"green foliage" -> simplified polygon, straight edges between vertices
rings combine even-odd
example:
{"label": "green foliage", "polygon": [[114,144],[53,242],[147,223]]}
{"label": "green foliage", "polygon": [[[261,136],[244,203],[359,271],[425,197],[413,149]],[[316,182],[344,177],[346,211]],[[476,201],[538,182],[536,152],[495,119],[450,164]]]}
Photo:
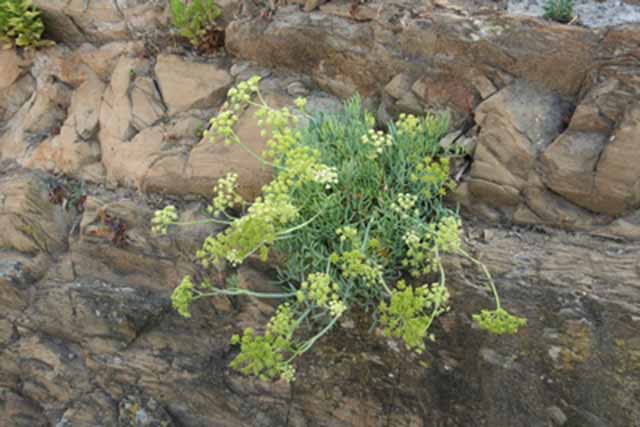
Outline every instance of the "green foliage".
{"label": "green foliage", "polygon": [[42,41],[41,38],[44,31],[44,25],[42,21],[40,11],[32,4],[31,0],[0,0],[0,41],[8,45],[15,43],[16,46],[24,48],[36,48],[50,44],[50,42]]}
{"label": "green foliage", "polygon": [[221,10],[213,0],[169,0],[173,24],[181,36],[187,38],[194,47],[198,47],[206,35],[215,25],[216,21],[221,15]]}
{"label": "green foliage", "polygon": [[427,332],[434,319],[448,309],[446,305],[450,294],[443,284],[435,283],[430,286],[424,285],[415,289],[407,285],[404,281],[400,280],[391,294],[390,302],[388,304],[384,301],[380,303],[381,321],[386,336],[401,338],[408,349],[421,353],[425,348],[425,340]]}
{"label": "green foliage", "polygon": [[499,308],[494,310],[482,310],[480,314],[473,315],[473,320],[483,329],[497,335],[516,333],[518,329],[526,324],[526,319],[520,318],[512,315],[502,308]]}
{"label": "green foliage", "polygon": [[573,0],[546,0],[544,6],[544,17],[551,20],[562,23],[566,23],[570,22],[573,18],[573,7],[574,3]]}
{"label": "green foliage", "polygon": [[[184,317],[189,317],[189,305],[198,299],[222,295],[285,299],[262,333],[249,329],[233,337],[232,343],[240,346],[240,352],[231,364],[233,368],[264,379],[281,378],[289,381],[294,379],[293,362],[334,327],[345,313],[352,310],[368,313],[374,325],[379,324],[386,335],[401,339],[407,348],[419,353],[425,350],[425,338],[436,339],[429,331],[435,319],[448,310],[448,297],[442,255],[448,253],[463,256],[482,268],[496,301],[496,315],[480,314],[477,320],[483,328],[496,333],[514,333],[525,321],[503,313],[495,286],[486,268],[463,250],[460,238],[461,222],[455,213],[444,206],[442,197],[456,185],[450,177],[448,153],[438,142],[448,130],[448,116],[428,115],[423,118],[404,115],[385,132],[374,129],[375,118],[363,109],[359,97],[352,98],[340,113],[309,116],[304,111],[305,99],[296,100],[296,110],[272,108],[264,102],[259,90],[259,78],[255,77],[230,90],[223,110],[213,119],[204,136],[217,143],[237,144],[274,170],[274,179],[262,188],[262,194],[250,205],[236,193],[237,175],[230,174],[219,181],[214,188],[215,195],[207,211],[211,222],[227,225],[223,231],[206,239],[196,255],[205,267],[237,266],[254,254],[265,260],[272,251],[283,261],[278,265],[278,275],[283,288],[281,293],[260,293],[241,288],[237,280],[214,286],[208,282],[195,283],[187,276],[173,294],[173,305]],[[248,106],[255,107],[258,124],[267,140],[264,156],[258,156],[238,138],[233,129],[241,114]],[[153,229],[162,234],[171,225],[180,225],[174,207],[156,212]],[[434,283],[415,287],[403,280],[404,275],[437,277]],[[299,127],[300,116],[305,116],[308,125]]]}

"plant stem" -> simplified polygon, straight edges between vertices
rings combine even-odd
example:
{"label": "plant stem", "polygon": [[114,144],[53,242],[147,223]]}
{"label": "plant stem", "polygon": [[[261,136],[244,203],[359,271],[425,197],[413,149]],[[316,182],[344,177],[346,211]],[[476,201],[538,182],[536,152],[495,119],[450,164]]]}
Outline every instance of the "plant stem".
{"label": "plant stem", "polygon": [[305,343],[300,349],[296,351],[292,357],[286,362],[289,363],[299,356],[303,354],[311,348],[315,343],[318,340],[328,332],[335,324],[340,317],[334,317],[329,324],[313,337],[307,341]]}
{"label": "plant stem", "polygon": [[241,296],[239,295],[251,296],[259,298],[270,299],[282,299],[289,298],[295,296],[296,292],[286,293],[265,293],[255,292],[243,289],[237,289],[231,290],[215,288],[212,288],[212,292],[205,292],[195,291],[199,294],[193,299],[198,299],[206,297],[211,297],[220,295],[233,296]]}
{"label": "plant stem", "polygon": [[459,249],[458,252],[469,260],[473,263],[481,268],[486,276],[495,300],[496,305],[496,309],[501,309],[500,299],[498,294],[497,289],[490,273],[485,265],[481,262],[473,257],[468,253],[462,249]]}

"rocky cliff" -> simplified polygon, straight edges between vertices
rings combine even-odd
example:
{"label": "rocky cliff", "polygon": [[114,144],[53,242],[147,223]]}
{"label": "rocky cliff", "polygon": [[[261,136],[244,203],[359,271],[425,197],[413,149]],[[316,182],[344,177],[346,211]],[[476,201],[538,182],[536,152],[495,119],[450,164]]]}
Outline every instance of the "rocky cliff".
{"label": "rocky cliff", "polygon": [[[231,0],[221,1],[226,54],[195,55],[171,34],[165,1],[37,1],[56,46],[33,52],[0,50],[0,426],[510,426],[640,427],[640,161],[640,23],[594,30],[507,14],[505,4],[464,1],[371,0],[363,3],[331,0],[308,12],[296,3],[263,11],[264,5]],[[196,219],[216,179],[231,171],[239,172],[241,193],[253,198],[270,175],[255,160],[235,148],[202,143],[202,132],[233,84],[256,74],[263,76],[262,90],[282,106],[303,94],[315,112],[337,109],[339,100],[361,92],[382,123],[402,112],[451,111],[453,132],[443,142],[457,145],[467,154],[456,173],[462,183],[450,203],[460,203],[466,218],[465,243],[489,268],[514,312],[530,320],[527,328],[514,337],[492,337],[474,328],[469,317],[489,300],[484,291],[471,284],[479,272],[458,258],[449,259],[454,310],[437,323],[438,342],[428,347],[428,363],[421,364],[392,341],[366,331],[357,318],[347,319],[298,366],[299,377],[292,385],[263,383],[228,370],[230,336],[242,327],[261,324],[274,308],[253,299],[199,302],[190,321],[171,310],[169,296],[183,274],[197,272],[193,253],[212,228],[201,226],[156,237],[148,229],[153,211],[169,202],[180,206],[185,219]],[[243,286],[267,288],[270,269],[254,263],[239,270]],[[236,132],[258,152],[264,145],[250,111],[241,119]]]}

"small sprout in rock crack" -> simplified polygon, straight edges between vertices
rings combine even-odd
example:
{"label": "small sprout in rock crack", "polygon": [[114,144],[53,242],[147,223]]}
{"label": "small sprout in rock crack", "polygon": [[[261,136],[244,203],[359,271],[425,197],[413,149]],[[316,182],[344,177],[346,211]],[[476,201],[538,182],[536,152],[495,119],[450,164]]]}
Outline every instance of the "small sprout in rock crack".
{"label": "small sprout in rock crack", "polygon": [[51,204],[62,205],[65,210],[69,210],[69,207],[73,207],[78,214],[84,211],[84,204],[87,198],[84,182],[76,183],[71,182],[66,184],[62,181],[54,180],[49,185],[48,199]]}
{"label": "small sprout in rock crack", "polygon": [[110,215],[103,209],[99,211],[99,216],[102,223],[108,227],[112,234],[111,239],[112,244],[117,247],[123,247],[128,244],[128,240],[126,234],[127,228],[125,223],[121,219],[114,217]]}
{"label": "small sprout in rock crack", "polygon": [[573,12],[574,0],[546,0],[544,6],[544,17],[551,20],[561,23],[569,23],[574,17]]}
{"label": "small sprout in rock crack", "polygon": [[57,205],[62,205],[66,197],[66,192],[64,188],[61,184],[55,184],[49,191],[48,195],[48,199],[50,203]]}

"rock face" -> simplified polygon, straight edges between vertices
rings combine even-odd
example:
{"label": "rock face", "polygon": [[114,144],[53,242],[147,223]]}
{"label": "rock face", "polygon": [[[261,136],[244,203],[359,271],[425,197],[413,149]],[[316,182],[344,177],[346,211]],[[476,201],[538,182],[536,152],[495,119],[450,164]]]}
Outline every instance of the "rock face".
{"label": "rock face", "polygon": [[[640,27],[630,25],[595,31],[494,12],[505,4],[480,5],[466,0],[425,2],[406,0],[354,2],[296,0],[292,5],[265,12],[252,2],[220,1],[229,56],[198,58],[177,48],[158,49],[169,34],[166,1],[34,1],[43,10],[50,34],[59,45],[35,52],[0,50],[0,426],[395,426],[640,426],[640,269],[640,144]],[[299,363],[297,382],[268,384],[240,376],[227,368],[234,355],[228,339],[242,327],[259,325],[275,308],[252,299],[200,301],[189,320],[181,319],[170,306],[170,292],[184,274],[202,274],[191,258],[203,239],[219,230],[205,224],[156,237],[148,229],[153,210],[170,203],[179,206],[183,221],[197,221],[216,180],[231,171],[240,174],[239,192],[253,199],[272,173],[241,147],[210,143],[202,138],[209,119],[223,103],[228,87],[255,74],[263,76],[261,89],[274,106],[290,105],[296,96],[309,96],[309,111],[330,111],[357,90],[382,123],[400,114],[449,110],[452,130],[445,143],[465,152],[455,201],[460,202],[469,222],[464,242],[493,272],[506,304],[530,323],[515,337],[491,337],[474,328],[469,316],[490,302],[474,267],[456,258],[447,259],[455,309],[437,322],[438,341],[419,359],[350,318]],[[241,115],[235,131],[254,153],[263,150],[265,142],[250,108]],[[269,288],[270,269],[252,264],[240,269],[241,287]],[[554,227],[535,231],[512,224]],[[511,227],[474,222],[475,217]]]}

